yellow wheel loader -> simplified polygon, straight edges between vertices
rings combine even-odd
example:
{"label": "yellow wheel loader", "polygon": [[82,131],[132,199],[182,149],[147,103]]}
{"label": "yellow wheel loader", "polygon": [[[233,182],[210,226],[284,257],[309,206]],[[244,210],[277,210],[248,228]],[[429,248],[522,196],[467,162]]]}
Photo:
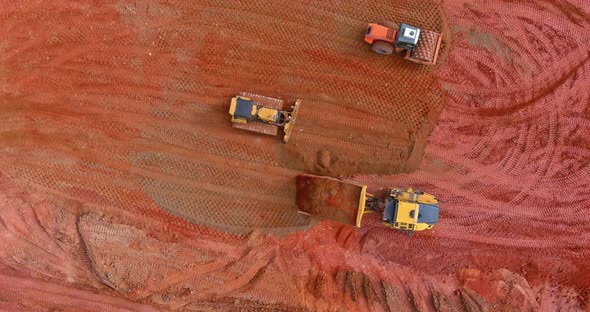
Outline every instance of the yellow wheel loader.
{"label": "yellow wheel loader", "polygon": [[406,189],[396,188],[389,189],[387,195],[382,199],[367,193],[367,186],[359,185],[342,181],[334,178],[309,175],[297,175],[296,180],[297,187],[296,202],[298,208],[301,213],[308,214],[323,220],[330,220],[359,227],[363,216],[368,213],[380,213],[382,223],[388,227],[407,232],[410,236],[415,231],[431,229],[438,220],[440,211],[437,199],[432,195],[410,188]]}
{"label": "yellow wheel loader", "polygon": [[301,100],[297,100],[292,107],[292,111],[285,111],[281,110],[283,104],[282,100],[246,93],[242,93],[232,99],[229,111],[233,127],[271,135],[278,135],[278,129],[283,127],[284,131],[283,141],[287,144],[291,134],[299,106]]}

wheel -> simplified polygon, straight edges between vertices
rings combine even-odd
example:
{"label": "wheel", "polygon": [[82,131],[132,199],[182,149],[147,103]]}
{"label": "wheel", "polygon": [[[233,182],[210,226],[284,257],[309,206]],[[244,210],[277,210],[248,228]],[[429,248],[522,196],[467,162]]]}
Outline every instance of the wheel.
{"label": "wheel", "polygon": [[383,41],[374,41],[372,45],[372,50],[376,53],[383,55],[390,55],[392,54],[394,50],[394,46],[390,43]]}

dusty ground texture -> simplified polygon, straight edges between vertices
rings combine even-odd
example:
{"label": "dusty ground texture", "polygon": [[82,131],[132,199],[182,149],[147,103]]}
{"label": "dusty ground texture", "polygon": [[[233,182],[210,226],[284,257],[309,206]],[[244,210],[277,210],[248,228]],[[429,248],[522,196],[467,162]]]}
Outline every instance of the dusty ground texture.
{"label": "dusty ground texture", "polygon": [[[12,2],[1,7],[4,17],[0,22],[3,35],[0,74],[3,90],[1,115],[4,120],[0,140],[2,145],[0,169],[9,178],[79,202],[125,212],[166,211],[200,225],[240,234],[248,233],[253,227],[271,232],[290,227],[306,227],[310,220],[296,213],[293,177],[302,171],[334,175],[408,172],[418,167],[426,141],[443,106],[442,85],[433,78],[432,69],[405,61],[400,57],[379,57],[362,40],[367,21],[388,17],[415,23],[419,26],[444,32],[446,27],[440,7],[428,1],[418,1],[419,7],[408,0],[390,6],[360,7],[351,0],[342,3],[279,1],[270,4],[265,1],[156,1],[99,3],[55,1],[51,3]],[[281,139],[232,128],[228,112],[230,98],[243,91],[279,98],[289,103],[300,97],[302,103],[289,144],[285,145]]]}
{"label": "dusty ground texture", "polygon": [[[590,7],[586,1],[452,1],[442,3],[443,16],[434,2],[359,3],[355,1],[292,1],[256,2],[209,1],[186,4],[182,2],[54,2],[50,5],[16,1],[0,6],[0,171],[0,309],[11,311],[89,310],[286,311],[488,311],[589,310],[590,196],[590,72]],[[414,186],[443,198],[441,220],[434,230],[410,238],[379,226],[376,217],[367,217],[361,230],[326,222],[318,224],[295,212],[295,174],[301,170],[334,175],[365,172],[352,178],[378,192],[387,187]],[[372,54],[362,40],[363,23],[388,19],[392,16],[450,33],[445,64],[431,69]],[[243,90],[285,99],[303,98],[296,134],[289,143],[231,128],[227,111],[228,99]],[[418,168],[413,174],[389,175]]]}

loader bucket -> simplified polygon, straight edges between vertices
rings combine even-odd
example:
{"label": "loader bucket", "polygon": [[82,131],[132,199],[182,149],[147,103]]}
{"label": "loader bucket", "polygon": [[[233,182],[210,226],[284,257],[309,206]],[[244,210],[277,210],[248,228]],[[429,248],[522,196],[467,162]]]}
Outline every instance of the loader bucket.
{"label": "loader bucket", "polygon": [[285,125],[284,130],[285,134],[283,139],[285,143],[288,143],[292,133],[295,121],[296,120],[299,107],[301,100],[297,99],[293,107],[291,114],[291,120]]}
{"label": "loader bucket", "polygon": [[297,191],[296,196],[296,204],[300,212],[308,214],[321,220],[330,220],[345,224],[352,225],[359,227],[364,210],[366,198],[366,186],[361,186],[328,177],[324,177],[309,175],[298,175],[296,178]]}

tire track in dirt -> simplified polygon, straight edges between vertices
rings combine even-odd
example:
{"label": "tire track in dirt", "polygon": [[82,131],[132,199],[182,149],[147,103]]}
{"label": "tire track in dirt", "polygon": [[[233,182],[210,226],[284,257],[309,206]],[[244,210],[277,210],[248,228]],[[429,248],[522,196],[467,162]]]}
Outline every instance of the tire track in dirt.
{"label": "tire track in dirt", "polygon": [[[430,2],[368,3],[360,7],[355,1],[317,3],[286,2],[275,8],[266,2],[234,3],[225,1],[124,4],[96,6],[58,2],[39,7],[23,2],[24,9],[8,5],[0,7],[0,31],[9,32],[0,66],[0,78],[6,101],[30,106],[17,110],[0,109],[4,123],[0,140],[0,170],[17,183],[16,189],[36,190],[56,202],[72,202],[62,206],[74,216],[91,213],[97,220],[63,221],[81,232],[87,250],[93,251],[92,269],[80,268],[91,281],[80,282],[100,292],[107,285],[134,290],[109,292],[172,309],[231,309],[237,306],[262,310],[438,310],[501,309],[538,310],[532,289],[544,286],[542,303],[552,299],[576,310],[584,309],[588,242],[588,218],[585,152],[588,132],[588,72],[585,11],[544,1],[535,4],[495,1],[484,3],[444,2],[447,13],[458,28],[447,30],[438,7]],[[316,148],[332,139],[342,139],[339,150],[372,160],[404,146],[420,152],[445,98],[446,104],[419,171],[410,175],[357,177],[374,187],[415,186],[444,198],[441,221],[433,231],[410,238],[380,226],[378,218],[369,218],[360,232],[326,223],[281,239],[255,233],[239,238],[186,222],[192,213],[196,223],[241,233],[256,229],[310,224],[288,207],[292,164],[281,162],[281,142],[229,128],[226,104],[232,95],[250,87],[252,92],[288,99],[303,98],[303,108],[312,111],[306,142]],[[361,42],[364,23],[382,18],[403,20],[452,35],[454,48],[445,65],[432,78],[430,69],[407,63],[397,57],[380,58]],[[374,140],[392,128],[357,123],[374,115],[377,121],[385,118],[403,126],[393,145],[377,143],[374,150],[358,142]],[[59,260],[41,251],[74,253],[81,246],[71,237],[73,249],[48,247],[35,235],[29,251],[40,259]],[[44,295],[29,287],[19,291],[45,300],[40,305],[53,308],[57,299],[82,309],[78,300]],[[414,85],[420,97],[410,104],[397,88]],[[63,263],[45,273],[68,284]],[[396,167],[383,156],[387,174],[414,168],[402,162]],[[213,248],[210,264],[196,263],[206,248]],[[10,289],[0,293],[13,303],[24,296]],[[508,295],[500,296],[488,285],[507,285]],[[348,141],[342,127],[361,132]],[[5,275],[6,255],[0,260],[0,281]],[[327,106],[341,113],[322,118]],[[36,268],[19,267],[9,272],[35,272]],[[392,71],[401,83],[389,86]],[[161,276],[162,283],[150,282],[149,275]],[[59,292],[64,286],[51,284],[46,287]],[[439,80],[447,89],[444,94],[438,89]],[[557,187],[567,181],[567,193]],[[511,275],[498,269],[505,267],[516,274]],[[568,159],[567,150],[580,157]],[[318,158],[313,147],[309,159]],[[33,26],[39,34],[28,35]],[[101,226],[84,226],[95,221]],[[236,281],[227,288],[218,286]]]}
{"label": "tire track in dirt", "polygon": [[122,299],[109,294],[98,294],[93,291],[81,290],[71,287],[64,286],[35,279],[2,275],[0,278],[0,294],[4,299],[0,303],[0,309],[7,302],[15,305],[8,305],[9,311],[29,311],[40,307],[52,309],[71,310],[99,311],[105,309],[112,311],[131,311],[135,310],[150,311],[158,311],[158,309],[146,304],[141,304]]}
{"label": "tire track in dirt", "polygon": [[[180,309],[194,302],[206,301],[225,296],[241,298],[240,292],[259,286],[258,279],[264,278],[265,272],[273,268],[270,264],[274,258],[274,251],[262,246],[254,247],[242,246],[238,252],[232,245],[219,246],[213,251],[208,243],[196,249],[182,243],[168,244],[148,236],[140,230],[123,224],[113,224],[108,220],[102,220],[95,215],[85,215],[78,224],[95,267],[102,279],[116,289],[122,289],[130,293],[133,298],[154,301],[160,304],[165,304],[174,309]],[[263,306],[277,297],[282,297],[277,290],[267,289],[269,300],[260,300],[259,305]],[[160,283],[161,278],[152,279],[163,274],[168,277],[164,284]],[[128,248],[112,248],[113,241]],[[158,251],[165,245],[167,252],[163,254]],[[284,303],[288,306],[292,304],[292,300]],[[205,244],[207,240],[198,239]],[[225,287],[218,287],[221,282]],[[169,259],[175,259],[172,263]],[[164,273],[170,270],[170,274]]]}
{"label": "tire track in dirt", "polygon": [[[448,103],[432,136],[421,168],[417,173],[389,178],[359,177],[355,180],[380,188],[400,185],[417,186],[444,199],[441,222],[431,233],[406,241],[402,235],[378,228],[377,220],[364,222],[368,229],[363,232],[367,241],[395,241],[399,252],[420,250],[428,256],[448,264],[466,265],[477,262],[484,267],[505,266],[517,272],[523,263],[544,261],[553,262],[564,272],[550,271],[546,263],[541,270],[549,279],[581,296],[574,300],[565,299],[558,291],[550,290],[552,299],[578,310],[584,305],[590,285],[577,278],[578,272],[587,266],[588,238],[584,235],[588,230],[587,188],[589,181],[584,175],[588,167],[583,157],[563,159],[564,153],[584,155],[588,148],[585,140],[575,139],[588,134],[587,104],[588,48],[577,35],[584,27],[564,23],[553,26],[539,42],[532,40],[541,29],[547,30],[536,20],[537,14],[530,13],[535,19],[521,17],[527,5],[511,3],[512,10],[499,6],[490,14],[482,4],[465,6],[451,4],[447,12],[459,23],[470,23],[468,14],[477,15],[483,29],[494,34],[511,49],[513,64],[518,61],[522,69],[514,71],[506,77],[506,70],[498,77],[494,68],[504,68],[495,57],[479,56],[483,52],[491,54],[498,51],[483,51],[467,43],[460,27],[454,35],[456,45],[448,66],[471,69],[459,78],[456,71],[442,70],[438,74],[443,81],[447,80]],[[435,272],[445,272],[444,265],[438,270],[416,264],[417,257],[404,258],[380,245],[374,249],[367,245],[367,252],[379,258]],[[527,24],[522,33],[506,33],[501,30]],[[494,18],[497,13],[503,17],[501,22]],[[569,120],[570,115],[579,116],[575,121]],[[540,15],[555,19],[545,12]],[[566,263],[576,263],[570,269]],[[484,117],[477,112],[487,112]],[[542,7],[550,2],[542,1]],[[545,49],[541,54],[537,47]]]}

